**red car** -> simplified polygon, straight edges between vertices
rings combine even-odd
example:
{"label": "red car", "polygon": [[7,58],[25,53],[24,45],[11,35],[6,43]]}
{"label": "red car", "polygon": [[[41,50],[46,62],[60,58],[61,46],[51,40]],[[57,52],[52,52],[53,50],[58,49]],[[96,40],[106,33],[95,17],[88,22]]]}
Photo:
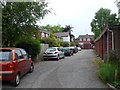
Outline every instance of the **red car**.
{"label": "red car", "polygon": [[31,72],[29,73],[33,72],[34,68],[33,62],[32,62],[31,58],[30,58],[25,50],[21,48],[0,48],[0,80],[5,81],[3,80],[7,81],[11,81],[15,86],[19,85],[21,77],[28,72]]}

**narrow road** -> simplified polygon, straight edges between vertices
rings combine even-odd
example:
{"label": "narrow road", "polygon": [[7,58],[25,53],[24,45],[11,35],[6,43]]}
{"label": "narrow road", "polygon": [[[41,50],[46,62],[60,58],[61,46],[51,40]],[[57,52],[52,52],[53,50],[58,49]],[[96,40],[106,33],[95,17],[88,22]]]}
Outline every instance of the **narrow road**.
{"label": "narrow road", "polygon": [[[22,79],[20,85],[16,88],[107,88],[107,86],[101,82],[101,81],[97,76],[95,63],[94,65],[94,60],[95,54],[94,56],[93,50],[82,50],[70,57],[65,57],[65,59],[61,59],[58,61],[43,61],[35,64],[35,70],[34,72],[30,74],[26,74]],[[3,86],[4,87],[14,87],[8,83],[4,83]]]}

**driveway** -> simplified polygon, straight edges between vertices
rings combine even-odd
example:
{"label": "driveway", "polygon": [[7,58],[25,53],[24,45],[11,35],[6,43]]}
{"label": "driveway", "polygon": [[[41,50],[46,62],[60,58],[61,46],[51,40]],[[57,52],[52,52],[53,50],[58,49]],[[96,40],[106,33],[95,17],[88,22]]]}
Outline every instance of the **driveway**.
{"label": "driveway", "polygon": [[[35,70],[34,72],[30,74],[26,74],[22,79],[20,85],[16,88],[107,88],[107,86],[101,82],[101,80],[97,77],[96,70],[97,72],[96,67],[94,63],[94,58],[95,56],[93,50],[82,50],[70,57],[65,57],[65,59],[61,59],[58,61],[43,61],[35,64]],[[3,87],[14,87],[8,83],[3,83]]]}

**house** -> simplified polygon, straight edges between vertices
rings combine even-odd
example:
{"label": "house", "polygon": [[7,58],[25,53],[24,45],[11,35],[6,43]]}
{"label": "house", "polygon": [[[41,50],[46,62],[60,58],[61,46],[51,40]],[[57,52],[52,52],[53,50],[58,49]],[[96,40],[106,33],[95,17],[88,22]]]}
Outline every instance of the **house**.
{"label": "house", "polygon": [[50,32],[46,30],[41,28],[39,31],[39,37],[40,39],[47,38],[49,36]]}
{"label": "house", "polygon": [[92,47],[93,35],[89,35],[88,34],[84,35],[78,35],[80,36],[76,39],[77,45],[78,46],[79,46],[84,49],[91,49]]}
{"label": "house", "polygon": [[115,52],[114,53],[117,57],[118,58],[120,59],[120,25],[106,25],[106,26],[101,33],[97,39],[95,39],[94,43],[95,41],[95,50],[98,56],[100,56],[102,59],[107,60],[108,60],[111,54],[111,52]]}
{"label": "house", "polygon": [[70,37],[69,32],[60,32],[58,33],[54,33],[55,37],[60,41],[65,42],[69,42],[70,44]]}

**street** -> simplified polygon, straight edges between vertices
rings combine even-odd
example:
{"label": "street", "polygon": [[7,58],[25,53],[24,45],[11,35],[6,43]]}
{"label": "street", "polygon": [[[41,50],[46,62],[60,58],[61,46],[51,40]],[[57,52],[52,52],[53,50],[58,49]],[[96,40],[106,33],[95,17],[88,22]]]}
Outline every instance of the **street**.
{"label": "street", "polygon": [[[97,76],[96,65],[94,64],[94,60],[95,54],[94,56],[94,51],[90,49],[91,50],[84,50],[80,51],[72,56],[69,57],[65,57],[65,59],[61,59],[58,61],[53,60],[49,61],[45,61],[39,62],[35,64],[35,68],[34,72],[29,74],[29,73],[24,76],[21,80],[21,82],[19,86],[15,88],[107,88],[107,87]],[[10,83],[4,82],[3,85],[3,87],[7,88],[8,87],[13,87]]]}

